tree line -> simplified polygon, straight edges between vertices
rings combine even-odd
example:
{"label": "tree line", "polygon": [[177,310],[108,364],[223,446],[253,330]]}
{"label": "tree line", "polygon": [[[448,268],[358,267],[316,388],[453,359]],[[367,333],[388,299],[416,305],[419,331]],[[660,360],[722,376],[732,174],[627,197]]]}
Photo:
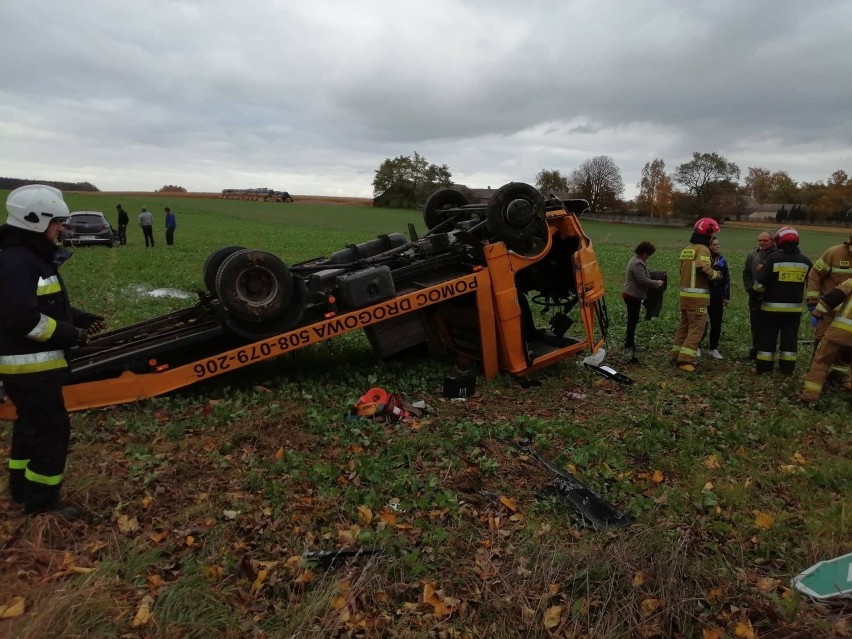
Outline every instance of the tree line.
{"label": "tree line", "polygon": [[0,177],[0,189],[4,189],[13,190],[22,186],[33,184],[42,184],[56,188],[63,191],[83,191],[98,192],[99,188],[88,182],[71,182],[25,179]]}
{"label": "tree line", "polygon": [[[634,200],[624,200],[624,185],[620,169],[611,156],[601,155],[586,159],[578,168],[563,173],[560,169],[543,169],[535,175],[535,185],[540,191],[558,196],[587,199],[592,214],[631,214],[656,217],[673,215],[687,217],[712,216],[719,219],[740,217],[754,210],[754,204],[778,204],[778,221],[852,221],[852,180],[844,170],[837,170],[824,182],[795,182],[786,171],[775,171],[762,167],[748,167],[744,179],[738,165],[719,154],[694,152],[690,160],[679,165],[669,174],[663,158],[655,158],[644,165],[637,186],[639,193]],[[412,208],[423,203],[432,191],[452,185],[452,175],[447,165],[431,164],[415,151],[414,156],[387,158],[376,171],[373,183],[374,192],[383,194],[380,205],[402,208]]]}

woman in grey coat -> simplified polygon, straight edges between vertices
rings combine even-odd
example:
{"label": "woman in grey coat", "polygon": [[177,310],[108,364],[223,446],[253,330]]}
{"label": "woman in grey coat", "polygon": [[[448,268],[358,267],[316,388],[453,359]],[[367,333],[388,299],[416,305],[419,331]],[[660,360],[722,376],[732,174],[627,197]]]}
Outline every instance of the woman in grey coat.
{"label": "woman in grey coat", "polygon": [[663,281],[651,279],[647,265],[647,261],[656,250],[653,244],[647,241],[642,241],[636,248],[633,256],[627,265],[625,282],[622,293],[622,297],[627,307],[627,324],[624,348],[633,351],[633,359],[635,359],[636,346],[635,341],[635,331],[639,321],[642,302],[646,297],[649,289],[663,287]]}

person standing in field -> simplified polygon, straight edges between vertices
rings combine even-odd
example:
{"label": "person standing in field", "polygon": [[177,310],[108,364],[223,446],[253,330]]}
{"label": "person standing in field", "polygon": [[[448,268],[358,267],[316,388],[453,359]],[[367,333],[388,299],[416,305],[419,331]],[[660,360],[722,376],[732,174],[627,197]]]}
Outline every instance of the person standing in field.
{"label": "person standing in field", "polygon": [[807,277],[812,264],[811,260],[799,251],[799,234],[792,226],[779,229],[774,238],[777,250],[767,257],[754,282],[753,290],[761,296],[755,374],[772,373],[777,347],[780,372],[787,377],[793,374],[797,358],[798,334],[801,316],[804,309],[804,296]]}
{"label": "person standing in field", "polygon": [[707,310],[710,300],[710,282],[721,279],[721,273],[712,268],[712,258],[708,247],[713,237],[720,229],[718,222],[712,218],[701,218],[695,224],[689,245],[680,252],[680,271],[679,292],[680,320],[674,339],[671,354],[671,360],[681,370],[688,373],[694,373],[698,347],[707,324]]}
{"label": "person standing in field", "polygon": [[[720,360],[724,358],[718,350],[721,334],[724,312],[730,301],[730,274],[727,260],[720,252],[720,245],[717,238],[713,238],[709,245],[712,260],[711,265],[713,269],[719,271],[722,276],[719,280],[712,282],[710,286],[710,302],[708,307],[709,329],[709,357],[716,360]],[[702,343],[708,332],[707,327],[705,327]]]}
{"label": "person standing in field", "polygon": [[127,242],[126,237],[126,232],[129,221],[129,216],[120,203],[116,206],[118,214],[118,227],[119,241],[120,245],[126,245]]}
{"label": "person standing in field", "polygon": [[743,286],[748,296],[749,321],[751,334],[751,345],[748,356],[751,361],[757,358],[758,322],[760,310],[760,302],[761,296],[752,289],[758,273],[762,270],[764,261],[775,249],[773,238],[768,232],[761,232],[758,237],[758,246],[750,251],[745,260],[742,275]]}
{"label": "person standing in field", "polygon": [[154,247],[153,225],[153,216],[144,206],[138,218],[138,223],[143,233],[146,249],[150,244],[150,247]]}
{"label": "person standing in field", "polygon": [[659,288],[663,286],[663,281],[651,279],[646,262],[656,250],[653,244],[647,241],[642,241],[635,249],[634,256],[630,259],[626,269],[625,281],[622,293],[622,297],[626,305],[627,313],[627,323],[624,345],[624,349],[632,352],[631,362],[636,360],[635,354],[637,347],[635,340],[635,331],[639,321],[642,302],[647,296],[649,288]]}
{"label": "person standing in field", "polygon": [[[852,232],[850,232],[848,240],[838,245],[828,248],[814,264],[808,276],[806,295],[806,303],[811,314],[819,301],[820,296],[834,289],[847,279],[852,276]],[[818,347],[819,343],[827,328],[833,321],[833,313],[829,310],[821,314],[815,326],[815,339],[814,350]]]}
{"label": "person standing in field", "polygon": [[852,392],[852,375],[850,375],[850,362],[852,362],[852,276],[822,296],[812,312],[818,319],[828,314],[831,318],[831,324],[827,327],[817,348],[809,370],[804,379],[804,386],[799,401],[808,403],[817,402],[822,393],[824,384],[829,374],[838,367],[846,372],[841,378],[844,391]]}
{"label": "person standing in field", "polygon": [[64,404],[63,387],[70,376],[64,350],[88,341],[88,331],[95,332],[103,328],[105,318],[73,308],[58,268],[70,255],[56,243],[69,212],[60,190],[44,185],[28,185],[11,191],[6,202],[8,216],[0,231],[0,296],[4,302],[0,307],[0,378],[17,411],[17,417],[13,425],[9,464],[9,489],[13,501],[23,504],[27,515],[50,513],[70,519],[77,519],[83,514],[79,509],[60,502],[60,490],[67,458],[70,435],[70,421]]}
{"label": "person standing in field", "polygon": [[167,245],[170,246],[174,244],[174,234],[176,227],[176,217],[169,207],[165,207],[165,223],[166,231],[165,236]]}

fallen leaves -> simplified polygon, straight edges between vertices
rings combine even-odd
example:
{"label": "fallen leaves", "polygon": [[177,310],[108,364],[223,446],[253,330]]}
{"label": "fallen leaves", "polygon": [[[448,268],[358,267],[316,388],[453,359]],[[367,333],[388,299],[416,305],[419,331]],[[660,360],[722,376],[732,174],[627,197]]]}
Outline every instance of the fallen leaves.
{"label": "fallen leaves", "polygon": [[709,454],[702,462],[705,467],[709,469],[719,469],[721,466],[719,460],[715,454]]}
{"label": "fallen leaves", "polygon": [[373,512],[367,505],[362,505],[358,506],[357,510],[359,518],[363,525],[369,526],[373,520],[374,516]]}
{"label": "fallen leaves", "polygon": [[458,599],[446,596],[443,590],[436,590],[434,582],[426,582],[423,587],[422,598],[423,602],[433,607],[432,614],[437,618],[445,618],[451,615],[460,603]]}
{"label": "fallen leaves", "polygon": [[151,612],[150,608],[153,603],[153,599],[150,595],[146,595],[142,599],[133,620],[132,620],[131,625],[134,629],[145,625],[151,620]]}
{"label": "fallen leaves", "polygon": [[136,517],[129,517],[123,514],[117,516],[114,520],[119,531],[125,534],[129,534],[138,531],[140,527]]}
{"label": "fallen leaves", "polygon": [[758,511],[754,511],[755,517],[755,525],[760,528],[767,530],[771,529],[774,525],[775,521],[771,514]]}
{"label": "fallen leaves", "polygon": [[640,607],[641,613],[643,617],[647,617],[651,615],[657,611],[662,605],[662,600],[655,598],[647,598],[641,601]]}
{"label": "fallen leaves", "polygon": [[4,619],[17,617],[25,613],[25,599],[21,596],[15,596],[6,603],[7,604],[0,605],[0,618]]}
{"label": "fallen leaves", "polygon": [[656,469],[652,472],[642,472],[638,473],[638,477],[640,478],[649,480],[655,483],[662,483],[665,478],[664,474],[660,469]]}
{"label": "fallen leaves", "polygon": [[508,497],[501,495],[499,498],[500,503],[513,513],[517,512],[518,507],[515,501]]}
{"label": "fallen leaves", "polygon": [[750,621],[747,619],[743,621],[737,622],[734,629],[735,636],[741,639],[757,639],[756,633]]}
{"label": "fallen leaves", "polygon": [[556,605],[548,608],[545,612],[543,618],[543,624],[546,629],[551,630],[557,627],[560,623],[563,610],[563,607]]}

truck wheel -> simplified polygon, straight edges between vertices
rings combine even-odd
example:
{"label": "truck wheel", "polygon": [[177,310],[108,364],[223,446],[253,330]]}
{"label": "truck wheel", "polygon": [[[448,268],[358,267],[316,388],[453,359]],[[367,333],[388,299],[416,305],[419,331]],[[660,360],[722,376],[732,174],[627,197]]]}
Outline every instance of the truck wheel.
{"label": "truck wheel", "polygon": [[430,231],[441,223],[449,219],[449,210],[470,204],[466,195],[457,189],[447,188],[433,192],[427,200],[424,209],[424,221],[426,226]]}
{"label": "truck wheel", "polygon": [[291,299],[285,312],[281,315],[272,320],[261,322],[251,322],[239,319],[231,315],[224,322],[225,327],[238,336],[252,341],[256,341],[279,335],[296,327],[302,320],[305,311],[307,294],[305,282],[301,277],[293,276],[293,291]]}
{"label": "truck wheel", "polygon": [[241,250],[230,255],[222,262],[216,277],[216,293],[226,310],[237,318],[252,322],[262,322],[276,319],[284,314],[290,301],[293,286],[292,277],[286,265],[276,256],[268,252],[255,250]]}
{"label": "truck wheel", "polygon": [[534,187],[526,183],[514,182],[500,187],[488,203],[486,213],[491,239],[504,242],[509,249],[521,255],[530,256],[540,253],[547,243],[548,229],[546,221],[545,200],[541,193]]}
{"label": "truck wheel", "polygon": [[216,279],[218,271],[220,267],[226,258],[238,251],[245,250],[245,247],[235,246],[226,246],[215,250],[208,256],[203,266],[203,280],[208,290],[213,293],[216,293]]}

